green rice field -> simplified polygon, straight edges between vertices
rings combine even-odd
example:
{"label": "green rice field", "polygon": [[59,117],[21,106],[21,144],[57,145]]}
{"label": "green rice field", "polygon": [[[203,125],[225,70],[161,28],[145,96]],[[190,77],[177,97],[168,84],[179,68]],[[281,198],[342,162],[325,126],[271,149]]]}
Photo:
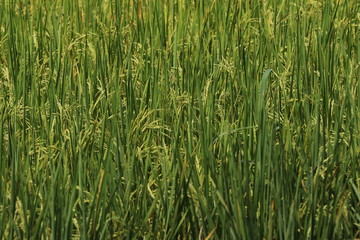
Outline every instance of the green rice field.
{"label": "green rice field", "polygon": [[0,239],[93,239],[184,239],[285,240],[360,239],[360,1],[354,0],[100,0],[0,0]]}

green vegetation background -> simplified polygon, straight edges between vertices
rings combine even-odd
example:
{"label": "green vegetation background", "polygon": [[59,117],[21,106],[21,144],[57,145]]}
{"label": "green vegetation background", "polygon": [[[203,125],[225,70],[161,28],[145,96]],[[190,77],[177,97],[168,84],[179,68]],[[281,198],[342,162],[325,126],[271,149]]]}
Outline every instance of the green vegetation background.
{"label": "green vegetation background", "polygon": [[0,239],[289,239],[352,239],[360,237],[360,93],[359,77],[360,47],[359,42],[360,2],[347,0],[238,0],[187,1],[183,0],[78,0],[0,0]]}

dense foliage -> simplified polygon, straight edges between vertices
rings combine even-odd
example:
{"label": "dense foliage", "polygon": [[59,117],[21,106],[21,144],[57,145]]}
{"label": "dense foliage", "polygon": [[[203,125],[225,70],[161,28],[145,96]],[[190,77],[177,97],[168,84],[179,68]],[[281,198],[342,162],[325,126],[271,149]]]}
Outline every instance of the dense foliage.
{"label": "dense foliage", "polygon": [[347,0],[219,0],[197,1],[173,0],[0,0],[0,239],[284,239],[352,239],[360,237],[360,86],[359,81],[360,43],[360,2]]}

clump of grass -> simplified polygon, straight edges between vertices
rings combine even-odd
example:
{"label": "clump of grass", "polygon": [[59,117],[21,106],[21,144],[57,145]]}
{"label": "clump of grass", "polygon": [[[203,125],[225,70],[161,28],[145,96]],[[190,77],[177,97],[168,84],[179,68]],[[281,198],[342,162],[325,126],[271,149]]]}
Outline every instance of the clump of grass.
{"label": "clump of grass", "polygon": [[116,0],[94,1],[30,1],[0,0],[0,239],[139,239],[359,239],[360,225],[360,175],[359,162],[360,150],[359,19],[360,5],[355,1],[216,1],[120,1]]}

